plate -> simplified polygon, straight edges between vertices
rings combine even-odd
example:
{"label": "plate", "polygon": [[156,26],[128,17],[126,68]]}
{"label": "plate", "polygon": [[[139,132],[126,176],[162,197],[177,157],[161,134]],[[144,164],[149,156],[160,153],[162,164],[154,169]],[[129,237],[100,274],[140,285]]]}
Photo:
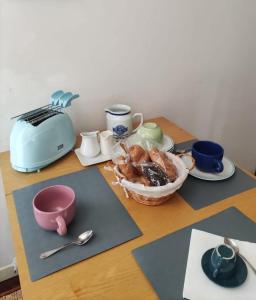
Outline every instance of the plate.
{"label": "plate", "polygon": [[239,286],[244,283],[245,279],[246,281],[248,271],[245,263],[239,255],[237,255],[237,259],[235,268],[234,273],[232,276],[226,279],[222,279],[217,277],[215,279],[212,275],[212,271],[210,263],[211,255],[214,248],[212,248],[205,252],[202,258],[201,262],[202,268],[205,274],[210,280],[219,285],[225,287],[230,287],[230,288]]}
{"label": "plate", "polygon": [[[201,171],[195,166],[190,172],[189,174],[192,176],[203,180],[214,181],[224,180],[231,177],[235,172],[235,166],[233,162],[231,160],[224,156],[222,161],[224,168],[222,172],[218,173],[209,173]],[[191,155],[191,152],[189,152],[187,153]]]}
{"label": "plate", "polygon": [[[170,136],[164,134],[163,136],[163,140],[162,144],[157,144],[157,145],[159,149],[160,150],[164,152],[172,152],[174,149],[174,142]],[[128,145],[130,146],[134,144],[137,144],[143,147],[143,141],[136,133],[127,138]]]}
{"label": "plate", "polygon": [[96,164],[110,160],[111,160],[112,157],[111,154],[106,155],[100,154],[94,157],[90,158],[86,157],[80,152],[80,148],[78,148],[74,150],[74,151],[78,158],[82,166],[88,166]]}
{"label": "plate", "polygon": [[158,149],[164,152],[169,152],[167,151],[171,152],[170,151],[172,152],[174,149],[174,142],[171,137],[168,137],[170,136],[164,134],[163,137],[163,141],[160,149]]}

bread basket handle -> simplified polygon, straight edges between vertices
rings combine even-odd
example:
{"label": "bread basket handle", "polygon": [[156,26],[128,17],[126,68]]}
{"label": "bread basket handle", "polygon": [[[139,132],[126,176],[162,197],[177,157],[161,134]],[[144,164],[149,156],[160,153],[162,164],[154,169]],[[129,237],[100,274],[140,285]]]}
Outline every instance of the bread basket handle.
{"label": "bread basket handle", "polygon": [[192,156],[192,155],[185,152],[183,153],[175,154],[179,157],[188,156],[191,160],[192,164],[190,168],[186,168],[190,171],[195,167],[195,160]]}

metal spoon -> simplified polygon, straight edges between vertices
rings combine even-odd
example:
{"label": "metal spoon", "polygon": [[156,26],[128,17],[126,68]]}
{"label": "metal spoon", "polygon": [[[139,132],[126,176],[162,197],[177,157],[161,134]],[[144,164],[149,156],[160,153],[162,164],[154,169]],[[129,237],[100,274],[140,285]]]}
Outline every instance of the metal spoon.
{"label": "metal spoon", "polygon": [[246,257],[245,257],[239,252],[239,248],[236,243],[232,240],[226,237],[224,237],[224,243],[232,247],[236,254],[240,256],[243,260],[247,262],[247,263],[251,268],[256,275],[256,270],[254,266],[248,261]]}
{"label": "metal spoon", "polygon": [[90,239],[93,235],[93,231],[91,230],[90,230],[83,233],[78,236],[77,240],[72,241],[63,245],[59,247],[45,252],[40,255],[40,258],[43,259],[44,259],[67,247],[73,244],[80,246],[83,245],[90,240]]}

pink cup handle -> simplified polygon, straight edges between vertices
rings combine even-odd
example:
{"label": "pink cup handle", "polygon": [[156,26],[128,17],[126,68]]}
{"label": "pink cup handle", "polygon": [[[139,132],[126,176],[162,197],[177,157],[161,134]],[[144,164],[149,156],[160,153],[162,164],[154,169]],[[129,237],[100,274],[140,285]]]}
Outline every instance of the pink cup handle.
{"label": "pink cup handle", "polygon": [[59,235],[65,235],[67,233],[67,229],[65,221],[62,216],[58,216],[56,219],[57,225],[58,225],[57,232]]}

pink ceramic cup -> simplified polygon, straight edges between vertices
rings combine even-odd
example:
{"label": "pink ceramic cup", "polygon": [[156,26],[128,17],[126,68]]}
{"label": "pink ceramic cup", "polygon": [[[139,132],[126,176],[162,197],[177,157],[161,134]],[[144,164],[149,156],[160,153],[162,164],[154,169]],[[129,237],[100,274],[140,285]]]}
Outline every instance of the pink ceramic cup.
{"label": "pink ceramic cup", "polygon": [[75,213],[75,194],[73,190],[69,187],[64,185],[55,185],[43,189],[36,194],[33,200],[33,209],[35,218],[39,226],[47,230],[56,230],[59,235],[65,235],[67,231],[67,225],[71,222],[74,217]]}

